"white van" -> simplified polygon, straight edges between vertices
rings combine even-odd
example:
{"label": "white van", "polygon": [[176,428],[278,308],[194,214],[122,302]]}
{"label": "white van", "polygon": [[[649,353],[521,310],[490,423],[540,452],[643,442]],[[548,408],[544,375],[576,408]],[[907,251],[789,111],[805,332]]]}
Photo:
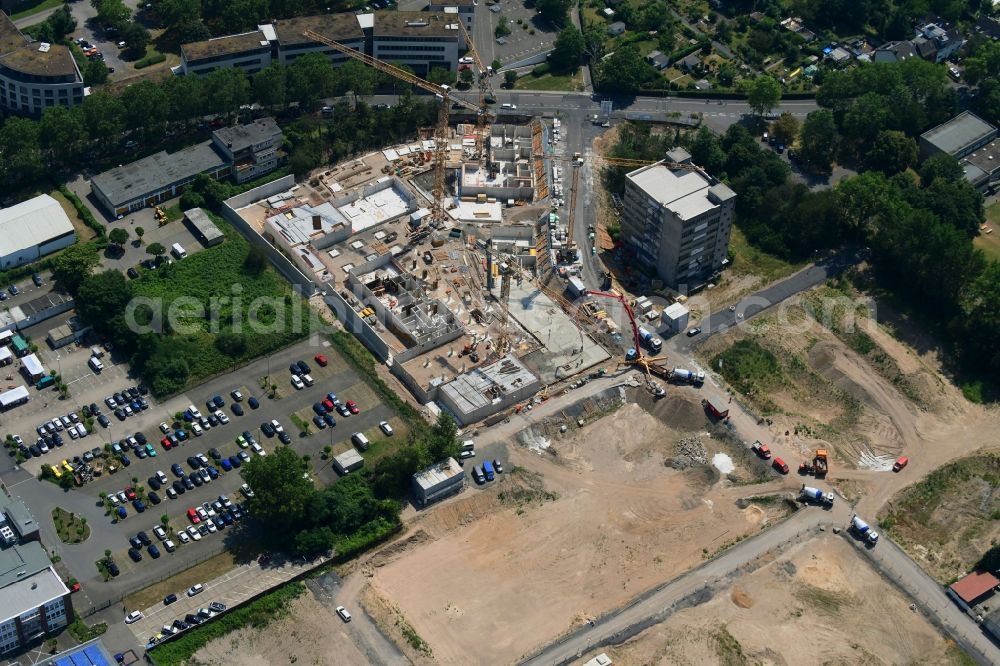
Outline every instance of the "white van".
{"label": "white van", "polygon": [[103,369],[103,364],[97,356],[93,356],[89,359],[88,363],[92,370],[96,373],[100,373]]}
{"label": "white van", "polygon": [[87,436],[88,432],[83,424],[76,424],[75,427],[79,437],[82,438]]}
{"label": "white van", "polygon": [[359,450],[366,451],[370,447],[370,443],[366,436],[362,433],[354,433],[351,438],[353,442]]}
{"label": "white van", "polygon": [[502,105],[501,103],[501,108],[505,110],[516,110],[517,108],[516,104],[508,103],[503,103]]}
{"label": "white van", "polygon": [[91,347],[91,353],[93,357],[99,358],[103,358],[105,352],[100,346],[96,346]]}
{"label": "white van", "polygon": [[171,247],[171,251],[177,259],[182,259],[186,257],[186,252],[184,248],[178,243],[174,243]]}

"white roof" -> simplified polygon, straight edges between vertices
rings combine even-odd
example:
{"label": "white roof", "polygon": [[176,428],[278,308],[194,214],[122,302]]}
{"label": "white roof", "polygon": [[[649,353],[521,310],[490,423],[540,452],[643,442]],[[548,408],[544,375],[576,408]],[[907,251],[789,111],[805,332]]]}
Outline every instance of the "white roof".
{"label": "white roof", "polygon": [[25,369],[30,375],[34,376],[44,374],[45,371],[43,366],[38,358],[36,354],[30,354],[22,358],[22,362]]}
{"label": "white roof", "polygon": [[0,405],[8,405],[18,401],[29,397],[29,393],[26,387],[22,385],[16,388],[0,394]]}
{"label": "white roof", "polygon": [[12,353],[8,347],[4,346],[5,347],[0,347],[0,361],[4,361],[12,358]]}
{"label": "white roof", "polygon": [[32,575],[26,576],[14,583],[0,589],[0,620],[5,621],[28,610],[36,608],[55,599],[65,596],[69,591],[58,575],[49,567]]}
{"label": "white roof", "polygon": [[679,319],[689,314],[689,310],[685,306],[680,303],[673,303],[663,310],[663,317],[671,319]]}
{"label": "white roof", "polygon": [[0,256],[7,256],[44,243],[54,238],[73,231],[73,226],[60,204],[49,195],[44,194],[0,211]]}

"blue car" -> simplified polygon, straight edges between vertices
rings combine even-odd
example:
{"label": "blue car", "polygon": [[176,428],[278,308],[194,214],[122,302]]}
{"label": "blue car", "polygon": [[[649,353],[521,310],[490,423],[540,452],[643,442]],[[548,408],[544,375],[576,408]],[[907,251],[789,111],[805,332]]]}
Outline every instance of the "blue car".
{"label": "blue car", "polygon": [[220,516],[217,516],[212,519],[218,529],[222,531],[226,525],[224,521]]}
{"label": "blue car", "polygon": [[326,422],[319,416],[314,416],[312,419],[313,423],[320,429],[325,429],[327,426]]}
{"label": "blue car", "polygon": [[323,420],[331,427],[336,426],[336,421],[332,414],[328,413],[323,416]]}
{"label": "blue car", "polygon": [[248,400],[248,403],[251,408],[252,409],[256,409],[259,407],[259,403],[257,399],[256,398],[251,396]]}
{"label": "blue car", "polygon": [[123,519],[127,518],[127,512],[124,506],[119,506],[117,510],[117,512],[119,519]]}
{"label": "blue car", "polygon": [[231,525],[235,522],[231,514],[227,512],[221,514],[222,519],[227,527]]}
{"label": "blue car", "polygon": [[238,456],[234,455],[228,459],[228,461],[234,469],[241,467],[242,463],[241,459]]}
{"label": "blue car", "polygon": [[218,470],[214,467],[209,467],[207,468],[210,478],[214,480],[218,478],[219,474]]}
{"label": "blue car", "polygon": [[138,513],[143,513],[145,510],[145,505],[141,500],[137,499],[132,502],[134,507]]}
{"label": "blue car", "polygon": [[219,395],[215,395],[212,400],[216,409],[220,409],[225,406],[225,402],[223,398]]}
{"label": "blue car", "polygon": [[176,430],[174,434],[175,434],[178,440],[183,441],[187,439],[188,438],[188,434],[183,429],[180,429]]}
{"label": "blue car", "polygon": [[189,410],[185,410],[183,414],[183,416],[184,420],[188,422],[192,422],[194,419],[192,412]]}
{"label": "blue car", "polygon": [[126,467],[130,466],[131,462],[129,458],[126,454],[122,453],[120,457],[121,462],[124,467]]}
{"label": "blue car", "polygon": [[183,468],[177,463],[173,463],[171,466],[171,469],[175,476],[179,478],[185,475]]}
{"label": "blue car", "polygon": [[227,472],[231,471],[233,467],[229,459],[225,458],[220,459],[220,464],[223,470],[223,471]]}

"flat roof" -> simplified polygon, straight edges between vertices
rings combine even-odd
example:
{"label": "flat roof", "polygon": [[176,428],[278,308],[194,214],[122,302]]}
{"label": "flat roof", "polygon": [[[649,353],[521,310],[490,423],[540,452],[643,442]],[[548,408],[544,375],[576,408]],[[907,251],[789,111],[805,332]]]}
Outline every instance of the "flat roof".
{"label": "flat roof", "polygon": [[228,55],[235,55],[256,50],[270,50],[270,44],[262,31],[257,30],[235,35],[224,36],[202,41],[189,43],[181,45],[181,52],[187,62],[191,63],[207,58]]}
{"label": "flat roof", "polygon": [[[313,238],[331,233],[339,226],[350,227],[350,222],[328,201],[315,206],[307,205],[298,206],[272,216],[267,219],[267,223],[284,236],[291,245],[309,244]],[[315,228],[314,217],[319,217],[319,229]]]}
{"label": "flat roof", "polygon": [[41,43],[35,42],[0,56],[0,65],[15,71],[36,76],[51,77],[63,77],[72,76],[76,82],[82,80],[71,52],[67,47],[57,44],[48,44],[45,48]]}
{"label": "flat roof", "polygon": [[202,208],[194,208],[184,211],[185,216],[204,238],[206,243],[210,243],[215,240],[225,236]]}
{"label": "flat roof", "polygon": [[410,208],[410,197],[392,181],[390,186],[381,189],[367,196],[360,197],[352,202],[336,207],[337,212],[351,225],[352,233],[356,234],[376,225],[389,221],[407,213]]}
{"label": "flat roof", "polygon": [[961,162],[963,166],[967,164],[982,171],[987,174],[992,174],[1000,170],[1000,138],[998,138],[966,155]]}
{"label": "flat roof", "polygon": [[73,225],[60,204],[52,197],[47,194],[43,194],[5,209],[0,209],[0,256],[7,256],[44,243],[73,231]]}
{"label": "flat roof", "polygon": [[351,448],[335,456],[334,459],[339,465],[345,469],[359,462],[363,462],[363,457],[358,453],[356,449]]}
{"label": "flat roof", "polygon": [[431,489],[443,482],[463,474],[463,470],[454,458],[450,457],[424,470],[413,474],[413,479],[422,489],[427,490]]}
{"label": "flat roof", "polygon": [[364,34],[357,16],[351,12],[325,15],[299,17],[279,20],[272,24],[278,43],[283,46],[316,43],[311,39],[305,36],[304,32],[310,30],[338,42],[342,42],[346,40],[364,40]]}
{"label": "flat roof", "polygon": [[962,113],[922,134],[921,138],[940,150],[951,155],[957,155],[965,151],[968,146],[985,139],[997,131],[995,127],[968,111],[963,111]]}
{"label": "flat roof", "polygon": [[461,36],[457,17],[426,12],[398,11],[387,10],[374,13],[374,37],[380,37],[402,36],[411,37],[421,36],[432,37],[453,37],[457,39]]}
{"label": "flat roof", "polygon": [[491,364],[477,367],[457,377],[452,381],[442,386],[440,390],[446,394],[457,409],[466,414],[471,413],[492,403],[502,396],[518,390],[525,386],[538,383],[538,377],[515,356],[509,354]]}
{"label": "flat roof", "polygon": [[213,132],[213,137],[235,153],[271,139],[282,134],[281,130],[273,118],[265,117],[248,124],[242,124],[218,129]]}
{"label": "flat roof", "polygon": [[37,530],[39,527],[30,511],[24,502],[20,500],[12,498],[4,493],[0,493],[0,512],[6,514],[8,518],[15,526],[21,535],[29,534]]}
{"label": "flat roof", "polygon": [[663,315],[671,319],[677,319],[689,315],[689,311],[682,303],[673,303],[664,309]]}
{"label": "flat roof", "polygon": [[212,141],[205,141],[172,154],[162,151],[132,163],[114,168],[96,176],[91,181],[92,187],[98,187],[106,198],[115,206],[163,189],[205,171],[223,166],[226,162],[212,146]]}
{"label": "flat roof", "polygon": [[[51,565],[51,561],[40,543],[36,541],[30,541],[0,550],[0,590],[4,589],[27,577],[48,569]],[[6,609],[4,604],[0,602],[0,609]]]}
{"label": "flat roof", "polygon": [[61,579],[52,569],[50,565],[34,574],[27,574],[14,582],[0,588],[0,622],[4,622],[25,612],[39,607],[48,602],[66,595],[69,591]]}
{"label": "flat roof", "polygon": [[1000,584],[1000,579],[988,572],[973,572],[951,585],[950,589],[958,595],[961,599],[967,603],[971,603],[980,597],[989,592]]}
{"label": "flat roof", "polygon": [[667,167],[664,161],[635,170],[626,177],[650,197],[683,219],[690,219],[717,206],[709,197],[709,190],[716,187],[709,178],[699,171]]}
{"label": "flat roof", "polygon": [[4,12],[0,11],[0,55],[8,53],[25,45],[29,42],[28,38],[24,36],[14,23]]}

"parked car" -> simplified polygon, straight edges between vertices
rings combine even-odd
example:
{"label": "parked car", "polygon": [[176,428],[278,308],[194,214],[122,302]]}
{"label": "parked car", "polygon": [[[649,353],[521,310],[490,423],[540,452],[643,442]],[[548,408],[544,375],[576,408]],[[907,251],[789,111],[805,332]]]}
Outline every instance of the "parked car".
{"label": "parked car", "polygon": [[379,427],[386,436],[392,436],[394,431],[389,423],[385,421],[381,421],[379,424]]}
{"label": "parked car", "polygon": [[197,595],[201,593],[204,589],[204,585],[200,583],[197,583],[188,588],[187,593],[187,597],[192,597]]}
{"label": "parked car", "polygon": [[352,618],[351,614],[347,611],[345,607],[339,606],[335,608],[337,613],[345,623],[350,622]]}
{"label": "parked car", "polygon": [[[125,624],[131,624],[140,620],[144,618],[144,614],[140,611],[131,611],[125,618]],[[141,554],[140,557],[141,560]]]}

